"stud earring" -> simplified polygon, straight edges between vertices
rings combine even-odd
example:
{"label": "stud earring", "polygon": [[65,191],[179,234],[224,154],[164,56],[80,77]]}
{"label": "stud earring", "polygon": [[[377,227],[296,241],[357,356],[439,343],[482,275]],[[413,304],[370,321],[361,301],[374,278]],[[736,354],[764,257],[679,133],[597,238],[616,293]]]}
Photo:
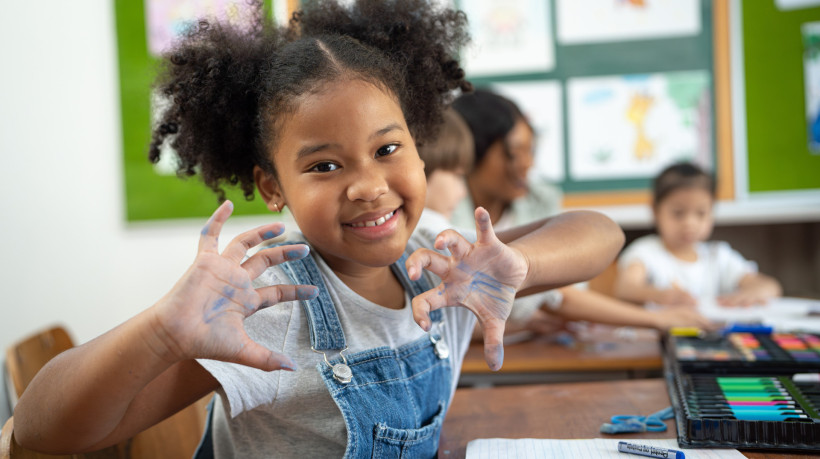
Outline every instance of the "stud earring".
{"label": "stud earring", "polygon": [[278,213],[280,210],[278,204],[279,203],[275,203],[273,204],[274,206],[275,211],[274,209],[274,211]]}

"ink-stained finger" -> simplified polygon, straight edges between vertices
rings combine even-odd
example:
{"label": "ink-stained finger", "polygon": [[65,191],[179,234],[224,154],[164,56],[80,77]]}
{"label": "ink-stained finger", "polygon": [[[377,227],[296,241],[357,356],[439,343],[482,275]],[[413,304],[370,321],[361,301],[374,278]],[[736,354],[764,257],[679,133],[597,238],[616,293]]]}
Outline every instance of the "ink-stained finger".
{"label": "ink-stained finger", "polygon": [[281,370],[296,371],[298,366],[288,357],[282,354],[268,350],[252,340],[248,341],[236,357],[234,362],[236,363],[266,371]]}
{"label": "ink-stained finger", "polygon": [[496,371],[500,370],[503,364],[504,355],[503,340],[505,325],[504,320],[494,319],[481,322],[483,332],[485,360],[492,371]]}
{"label": "ink-stained finger", "polygon": [[474,214],[476,223],[477,239],[477,243],[488,244],[492,244],[497,240],[489,214],[483,207],[476,207]]}
{"label": "ink-stained finger", "polygon": [[226,247],[222,254],[226,258],[233,262],[237,263],[241,261],[249,250],[263,242],[274,238],[284,233],[285,227],[283,223],[279,222],[261,226],[245,232],[235,237]]}
{"label": "ink-stained finger", "polygon": [[267,248],[259,251],[242,263],[242,267],[247,271],[251,279],[254,279],[263,273],[269,267],[283,263],[290,260],[295,260],[303,258],[309,254],[309,247],[305,244],[294,244]]}
{"label": "ink-stained finger", "polygon": [[406,267],[409,277],[413,280],[418,280],[421,276],[423,269],[427,269],[438,276],[444,278],[449,269],[449,258],[432,250],[424,248],[420,248],[413,252],[406,261]]}
{"label": "ink-stained finger", "polygon": [[233,211],[233,203],[227,199],[216,209],[202,229],[198,247],[198,251],[218,251],[218,238],[224,223],[229,217]]}
{"label": "ink-stained finger", "polygon": [[411,303],[414,319],[424,331],[429,331],[431,326],[431,320],[428,314],[432,311],[440,308],[446,306],[446,296],[444,293],[445,286],[441,283],[438,287],[427,291],[413,298]]}
{"label": "ink-stained finger", "polygon": [[472,244],[459,233],[454,230],[445,230],[436,237],[435,243],[435,247],[440,250],[447,249],[455,257],[459,259],[463,258],[468,254],[472,247]]}
{"label": "ink-stained finger", "polygon": [[263,309],[284,302],[300,300],[309,300],[315,298],[319,292],[318,287],[311,285],[289,285],[284,284],[258,288],[257,292],[260,296],[262,300],[258,309]]}

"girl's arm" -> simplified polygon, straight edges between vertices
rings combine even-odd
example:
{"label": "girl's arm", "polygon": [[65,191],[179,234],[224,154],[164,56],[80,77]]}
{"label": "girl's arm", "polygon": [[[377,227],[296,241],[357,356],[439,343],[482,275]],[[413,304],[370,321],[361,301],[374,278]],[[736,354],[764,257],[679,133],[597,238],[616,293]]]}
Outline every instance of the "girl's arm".
{"label": "girl's arm", "polygon": [[614,291],[616,297],[626,301],[641,304],[652,302],[657,304],[666,305],[696,306],[697,300],[689,293],[676,285],[668,289],[661,289],[654,287],[647,282],[647,275],[645,266],[640,261],[634,261],[624,269],[619,269],[615,282]]}
{"label": "girl's arm", "polygon": [[293,369],[294,365],[288,357],[268,350],[249,338],[243,327],[244,318],[260,309],[281,302],[315,297],[317,290],[314,286],[279,285],[254,289],[251,282],[270,266],[308,255],[307,245],[264,248],[243,262],[246,252],[266,240],[281,235],[285,227],[280,223],[266,225],[239,235],[219,254],[217,239],[223,224],[232,212],[232,203],[227,202],[218,208],[202,231],[197,258],[168,294],[148,309],[103,335],[83,345],[60,354],[41,370],[23,393],[14,412],[16,440],[24,447],[51,453],[68,453],[96,450],[128,438],[169,416],[217,388],[218,384],[193,358],[205,358],[238,363],[266,370]]}
{"label": "girl's arm", "polygon": [[759,273],[748,273],[740,280],[737,291],[731,294],[722,296],[718,298],[718,303],[724,306],[750,306],[756,304],[762,304],[767,302],[771,299],[782,295],[782,288],[779,282],[772,277]]}
{"label": "girl's arm", "polygon": [[526,230],[515,230],[502,234],[506,244],[495,235],[487,210],[478,207],[475,212],[477,235],[476,243],[470,243],[455,230],[447,230],[438,235],[434,243],[437,250],[447,249],[451,255],[447,256],[429,249],[418,249],[408,259],[406,265],[411,279],[419,279],[422,269],[428,269],[443,280],[437,287],[413,298],[414,319],[425,331],[430,329],[429,311],[447,306],[463,306],[475,313],[484,333],[485,359],[492,370],[500,369],[503,361],[503,338],[505,323],[517,292],[528,289],[549,289],[592,278],[608,266],[620,249],[624,240],[623,233],[613,221],[599,213],[582,211],[567,213],[527,226]]}
{"label": "girl's arm", "polygon": [[547,310],[568,320],[582,320],[611,325],[645,327],[665,331],[672,327],[696,327],[706,329],[712,329],[715,325],[692,309],[688,308],[667,308],[657,311],[650,311],[643,308],[594,291],[579,289],[572,286],[561,288],[563,299],[561,307],[556,310]]}

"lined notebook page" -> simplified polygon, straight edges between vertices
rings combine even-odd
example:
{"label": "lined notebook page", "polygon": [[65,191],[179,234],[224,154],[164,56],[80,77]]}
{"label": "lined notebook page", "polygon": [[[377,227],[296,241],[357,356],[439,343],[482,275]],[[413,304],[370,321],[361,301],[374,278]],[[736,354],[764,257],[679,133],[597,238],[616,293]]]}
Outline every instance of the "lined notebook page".
{"label": "lined notebook page", "polygon": [[547,439],[495,439],[477,439],[468,443],[466,454],[466,459],[529,459],[557,457],[626,459],[628,457],[641,457],[635,455],[620,453],[617,448],[618,442],[621,441],[678,450],[684,452],[686,458],[720,459],[729,458],[746,458],[743,454],[733,449],[683,449],[679,447],[675,439],[631,439],[627,440],[611,439],[577,439],[569,440]]}

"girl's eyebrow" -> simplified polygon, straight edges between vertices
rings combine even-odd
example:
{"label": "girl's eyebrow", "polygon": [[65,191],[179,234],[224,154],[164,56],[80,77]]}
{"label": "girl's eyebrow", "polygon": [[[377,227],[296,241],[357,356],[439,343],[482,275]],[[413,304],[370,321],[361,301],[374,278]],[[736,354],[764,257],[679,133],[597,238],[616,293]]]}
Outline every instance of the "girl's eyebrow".
{"label": "girl's eyebrow", "polygon": [[[300,148],[297,152],[297,160],[317,152],[330,148],[340,146],[336,143],[322,143],[324,144],[307,145]],[[378,130],[369,136],[368,140],[373,140],[373,139],[384,135],[395,130],[404,130],[400,124],[394,122]]]}
{"label": "girl's eyebrow", "polygon": [[297,152],[297,159],[301,159],[314,153],[327,149],[332,146],[339,146],[337,144],[324,143],[326,144],[310,145],[304,146],[300,148]]}
{"label": "girl's eyebrow", "polygon": [[369,138],[369,141],[377,137],[382,136],[394,130],[403,130],[402,126],[398,123],[394,122],[386,126],[372,134]]}

